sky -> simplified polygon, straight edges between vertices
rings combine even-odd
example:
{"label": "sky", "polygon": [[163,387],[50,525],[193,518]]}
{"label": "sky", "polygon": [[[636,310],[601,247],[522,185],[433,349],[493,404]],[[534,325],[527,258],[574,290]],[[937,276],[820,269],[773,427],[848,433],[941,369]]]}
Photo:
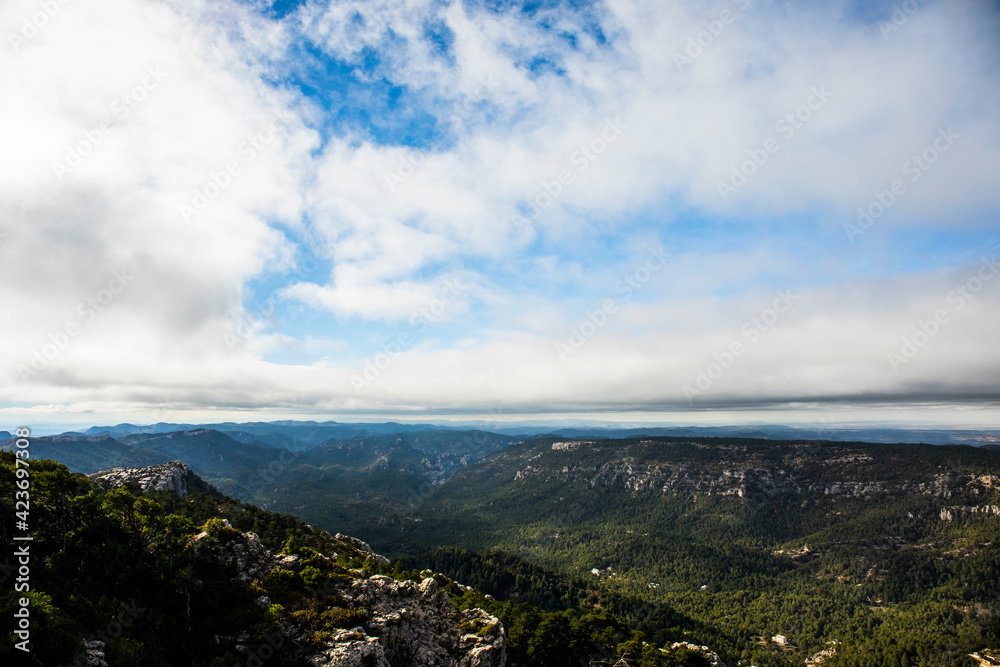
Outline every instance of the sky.
{"label": "sky", "polygon": [[0,343],[0,421],[11,424],[194,421],[248,417],[597,416],[634,422],[894,423],[1000,427],[1000,4],[972,0],[784,2],[757,0],[474,1],[5,0],[0,6],[0,299],[6,316]]}

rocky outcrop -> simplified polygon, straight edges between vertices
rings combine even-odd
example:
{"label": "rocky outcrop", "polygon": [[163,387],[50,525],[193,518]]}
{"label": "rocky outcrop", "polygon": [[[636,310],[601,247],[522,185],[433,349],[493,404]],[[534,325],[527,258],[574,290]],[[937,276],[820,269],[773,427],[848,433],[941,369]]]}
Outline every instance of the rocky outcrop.
{"label": "rocky outcrop", "polygon": [[82,656],[82,665],[86,667],[108,667],[105,657],[105,642],[97,640],[90,640],[85,642],[84,647],[84,652]]}
{"label": "rocky outcrop", "polygon": [[356,538],[337,533],[334,537],[336,539],[349,544],[360,551],[370,555],[377,561],[384,564],[389,564],[389,559],[374,552],[368,543]]}
{"label": "rocky outcrop", "polygon": [[192,473],[185,463],[177,461],[172,461],[168,463],[140,468],[116,468],[87,475],[90,479],[96,482],[105,482],[113,486],[121,486],[128,483],[136,483],[143,491],[154,490],[163,490],[174,491],[181,497],[185,497],[189,494],[187,480]]}
{"label": "rocky outcrop", "polygon": [[968,655],[976,662],[979,667],[995,667],[1000,664],[1000,655],[995,651],[991,651],[987,648],[982,650]]}
{"label": "rocky outcrop", "polygon": [[956,519],[973,516],[1000,516],[1000,505],[985,505],[981,506],[955,506],[945,507],[940,510],[939,516],[941,520],[948,521],[952,521]]}
{"label": "rocky outcrop", "polygon": [[[363,625],[331,632],[322,649],[305,654],[302,662],[313,667],[503,667],[506,660],[506,636],[500,620],[480,609],[458,611],[431,576],[418,583],[411,581],[397,581],[387,576],[367,576],[363,570],[351,570],[352,579],[336,583],[315,597],[326,608],[347,608],[364,610],[369,618]],[[242,533],[234,529],[225,521],[220,521],[195,537],[197,542],[211,536],[221,541],[223,561],[235,566],[237,580],[244,581],[261,579],[274,569],[293,567],[298,560],[297,556],[285,554],[272,556],[254,533]],[[346,550],[360,551],[381,562],[389,562],[372,551],[369,545],[357,539],[339,534],[334,538]],[[300,642],[306,631],[287,622],[281,632],[294,643]],[[257,602],[263,607],[270,607],[270,600],[265,597]]]}
{"label": "rocky outcrop", "polygon": [[370,610],[370,619],[366,626],[332,634],[325,649],[307,657],[307,664],[319,667],[353,665],[435,667],[503,667],[506,659],[506,641],[503,628],[498,619],[479,609],[458,612],[433,578],[427,577],[419,584],[412,581],[396,581],[390,577],[378,575],[354,580],[343,593],[352,605]]}
{"label": "rocky outcrop", "polygon": [[[350,570],[352,578],[340,581],[314,599],[324,608],[344,608],[364,610],[368,617],[363,626],[332,631],[324,648],[303,657],[305,664],[317,667],[390,667],[403,665],[421,667],[502,667],[505,662],[506,643],[504,631],[498,619],[479,609],[457,611],[446,593],[439,590],[436,580],[428,576],[419,584],[413,581],[397,581],[387,576],[367,576],[363,570]],[[250,581],[263,578],[277,568],[294,568],[300,558],[290,554],[271,555],[254,533],[243,533],[231,527],[227,520],[213,520],[194,539],[196,543],[213,536],[221,544],[223,561],[234,566],[237,581]],[[388,563],[388,559],[375,553],[367,543],[338,533],[334,538],[339,550],[362,554],[377,562]],[[294,640],[300,640],[306,631],[289,623],[284,629],[285,635]],[[257,603],[262,607],[270,607],[270,600],[263,596]]]}
{"label": "rocky outcrop", "polygon": [[[710,650],[707,646],[699,645],[687,642],[676,642],[671,645],[670,650],[673,651],[682,648],[697,652],[708,662],[711,667],[727,667],[726,665],[716,653]],[[668,653],[670,652],[662,648],[661,652]]]}
{"label": "rocky outcrop", "polygon": [[957,468],[951,472],[921,472],[911,476],[901,475],[888,458],[882,461],[872,454],[855,451],[845,445],[812,449],[807,445],[789,445],[781,452],[776,444],[760,452],[749,446],[716,446],[710,455],[700,454],[701,443],[659,443],[644,441],[637,443],[589,442],[585,449],[569,441],[552,443],[547,448],[496,456],[494,462],[516,461],[512,474],[512,480],[539,483],[587,484],[593,490],[632,493],[655,491],[671,494],[732,496],[753,499],[799,496],[796,502],[851,498],[881,500],[915,494],[953,502],[970,496],[993,500],[1000,485],[997,475],[962,474]]}
{"label": "rocky outcrop", "polygon": [[235,566],[237,574],[235,579],[246,581],[263,578],[277,566],[286,564],[292,559],[297,560],[296,556],[286,556],[272,557],[271,553],[261,542],[258,536],[253,532],[244,533],[232,528],[228,520],[214,519],[207,524],[207,529],[193,537],[196,544],[209,536],[218,539],[222,546],[221,560],[226,564]]}
{"label": "rocky outcrop", "polygon": [[589,442],[579,441],[568,441],[564,442],[553,442],[550,448],[555,451],[572,451],[578,448],[582,444],[590,444]]}
{"label": "rocky outcrop", "polygon": [[831,646],[814,654],[805,660],[805,667],[818,667],[828,659],[837,654],[839,641],[835,640],[828,642]]}
{"label": "rocky outcrop", "polygon": [[368,636],[361,627],[348,630],[339,630],[331,634],[327,649],[309,656],[306,660],[306,664],[311,666],[320,667],[335,665],[339,667],[390,667],[382,644],[377,637]]}
{"label": "rocky outcrop", "polygon": [[[248,664],[259,664],[261,651],[294,646],[298,663],[319,667],[503,667],[506,661],[506,636],[500,620],[480,609],[458,611],[433,577],[425,577],[422,582],[396,580],[387,576],[370,576],[363,570],[340,570],[313,597],[318,612],[356,610],[364,625],[330,631],[321,649],[315,649],[315,634],[306,642],[307,629],[295,623],[293,614],[282,619],[280,631],[269,637],[267,646],[255,648],[248,644],[249,634],[216,640],[231,641],[236,651],[244,655]],[[227,519],[209,519],[202,532],[193,537],[193,544],[219,550],[221,561],[234,567],[234,580],[249,582],[263,579],[277,569],[294,570],[301,559],[295,554],[272,555],[255,533],[236,530]],[[182,462],[175,462],[144,468],[118,468],[93,474],[90,478],[114,487],[133,482],[144,490],[173,490],[183,497],[191,484],[205,484]],[[388,564],[390,560],[374,552],[369,543],[338,533],[333,538],[333,552],[319,557],[333,569],[340,554],[368,563]],[[269,609],[272,601],[261,595],[256,604]]]}

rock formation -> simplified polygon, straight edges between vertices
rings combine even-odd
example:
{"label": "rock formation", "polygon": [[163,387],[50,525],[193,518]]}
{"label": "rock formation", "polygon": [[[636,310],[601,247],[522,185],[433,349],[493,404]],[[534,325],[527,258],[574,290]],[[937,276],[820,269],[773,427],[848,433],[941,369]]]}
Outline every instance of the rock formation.
{"label": "rock formation", "polygon": [[[671,650],[675,650],[679,648],[683,648],[697,652],[708,662],[711,667],[727,667],[726,665],[716,653],[710,650],[707,646],[699,645],[687,642],[674,642],[671,646]],[[661,648],[662,652],[667,653],[669,652]]]}
{"label": "rock formation", "polygon": [[412,581],[396,581],[389,577],[378,575],[355,580],[342,591],[351,604],[370,610],[371,617],[366,626],[332,633],[326,648],[307,657],[307,664],[319,667],[370,665],[377,667],[401,666],[430,667],[502,667],[506,659],[505,634],[499,620],[479,608],[458,612],[433,578],[427,577],[419,584]]}
{"label": "rock formation", "polygon": [[186,497],[188,493],[187,479],[193,474],[185,463],[176,460],[163,464],[141,468],[116,468],[87,475],[90,479],[96,482],[104,481],[113,486],[120,486],[132,482],[136,483],[143,491],[152,490],[168,490],[176,492],[180,497]]}

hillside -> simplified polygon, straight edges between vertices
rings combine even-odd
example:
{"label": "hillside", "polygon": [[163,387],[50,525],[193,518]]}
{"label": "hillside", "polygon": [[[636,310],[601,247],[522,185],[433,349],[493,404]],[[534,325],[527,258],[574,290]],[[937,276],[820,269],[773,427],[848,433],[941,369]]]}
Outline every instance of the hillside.
{"label": "hillside", "polygon": [[[168,433],[123,435],[116,438],[109,435],[67,435],[32,438],[32,447],[37,456],[60,461],[76,472],[87,474],[114,467],[141,467],[176,460],[184,460],[198,473],[207,478],[241,477],[279,458],[283,450],[255,441],[240,442],[220,432],[207,429],[193,429]],[[14,440],[0,441],[0,450],[13,451]]]}
{"label": "hillside", "polygon": [[[628,657],[640,667],[696,667],[715,657],[707,648],[649,644],[622,619],[594,609],[545,611],[526,604],[501,602],[429,569],[408,569],[377,554],[362,540],[317,530],[288,515],[279,515],[226,497],[178,461],[145,468],[117,468],[84,477],[53,461],[28,459],[16,465],[14,455],[0,452],[0,510],[14,514],[15,481],[30,480],[30,575],[19,593],[7,587],[0,596],[0,611],[9,619],[20,608],[28,620],[0,646],[0,662],[5,665],[180,666],[228,667],[309,665],[319,667],[435,665],[443,667],[566,666]],[[6,526],[0,544],[8,554],[25,542],[15,543]],[[8,562],[3,565],[5,580],[14,570]]]}
{"label": "hillside", "polygon": [[[76,472],[87,474],[118,466],[128,466],[139,467],[164,463],[172,459],[168,455],[128,443],[122,442],[108,435],[95,436],[72,435],[32,438],[33,451],[38,458],[46,458],[60,461]],[[13,439],[0,440],[0,451],[11,451],[16,450]]]}
{"label": "hillside", "polygon": [[[368,533],[374,543],[388,553],[419,553],[441,545],[505,552],[571,577],[589,577],[609,589],[667,604],[702,624],[695,639],[717,646],[726,661],[748,660],[756,664],[795,665],[839,642],[827,665],[938,664],[961,664],[972,651],[1000,645],[1000,609],[997,604],[1000,563],[1000,453],[976,448],[829,442],[670,438],[581,441],[540,438],[509,447],[465,469],[439,488],[396,529]],[[776,634],[789,638],[787,646],[770,641]]]}
{"label": "hillside", "polygon": [[[387,570],[389,562],[358,539],[320,532],[289,516],[272,514],[229,499],[202,482],[183,463],[98,473],[90,480],[50,460],[17,467],[30,473],[32,506],[33,541],[27,543],[31,566],[23,605],[8,586],[0,599],[5,618],[23,608],[30,622],[24,636],[9,635],[0,650],[2,664],[179,665],[380,665],[433,664],[454,667],[500,667],[505,664],[506,636],[498,619],[479,609],[457,610],[434,578],[424,577],[416,581],[371,573]],[[13,513],[15,470],[13,454],[0,454],[0,487],[4,514]],[[2,540],[6,554],[14,552],[15,544],[6,530]]]}
{"label": "hillside", "polygon": [[[409,432],[395,432],[396,423],[372,425],[372,430],[388,430],[387,434],[358,433],[353,427],[334,424],[296,425],[292,430],[300,439],[335,432],[339,435],[301,449],[294,449],[291,437],[275,432],[254,434],[244,431],[223,432],[200,427],[180,431],[125,433],[138,428],[126,424],[116,428],[121,435],[68,435],[33,438],[35,455],[65,463],[71,470],[87,474],[116,467],[141,467],[179,460],[186,462],[192,470],[230,496],[292,513],[311,521],[327,520],[346,530],[363,529],[422,501],[428,492],[467,465],[519,440],[517,438],[484,432],[425,429]],[[13,440],[0,441],[0,450],[14,450]],[[254,430],[263,431],[274,426],[265,424]]]}
{"label": "hillside", "polygon": [[[91,476],[100,485],[126,477],[167,510],[187,517],[172,498],[184,491],[196,499],[224,497],[199,478],[197,465],[218,475],[210,480],[271,509],[290,512],[324,530],[358,535],[395,560],[392,566],[365,564],[365,570],[421,583],[430,572],[459,608],[481,607],[501,621],[508,634],[509,665],[613,664],[623,654],[639,665],[713,664],[772,666],[825,665],[973,665],[972,653],[1000,648],[1000,453],[985,448],[732,438],[518,439],[477,431],[426,430],[330,440],[299,452],[204,429],[175,433],[96,438],[95,458],[127,453],[184,454],[196,461],[167,479],[150,467],[141,479],[126,470]],[[227,499],[190,517],[200,527],[211,518],[226,519],[240,533],[256,532],[274,554],[289,547],[242,516],[284,517],[309,533],[318,532],[295,519]],[[80,464],[87,448],[71,438],[32,440],[42,452],[53,448]],[[66,514],[53,505],[53,522]]]}
{"label": "hillside", "polygon": [[427,430],[419,432],[361,436],[344,440],[331,440],[304,452],[288,452],[280,460],[279,464],[262,470],[237,490],[240,496],[272,509],[291,512],[312,523],[365,534],[372,527],[397,525],[402,514],[421,505],[431,492],[465,467],[516,442],[517,438],[478,431]]}

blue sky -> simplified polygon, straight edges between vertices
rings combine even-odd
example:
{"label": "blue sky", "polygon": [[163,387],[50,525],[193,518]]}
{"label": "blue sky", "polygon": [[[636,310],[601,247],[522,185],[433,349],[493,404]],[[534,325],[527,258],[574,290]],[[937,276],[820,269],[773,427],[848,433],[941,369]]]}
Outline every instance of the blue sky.
{"label": "blue sky", "polygon": [[457,2],[409,0],[242,2],[116,0],[103,6],[69,4],[41,20],[31,0],[13,0],[0,9],[1,72],[6,162],[0,170],[0,258],[11,268],[0,289],[19,326],[4,332],[2,412],[12,419],[76,420],[275,416],[534,414],[642,414],[651,420],[880,421],[998,426],[1000,278],[993,269],[1000,245],[1000,129],[996,120],[1000,14],[995,3],[970,1],[787,3],[754,1]]}

